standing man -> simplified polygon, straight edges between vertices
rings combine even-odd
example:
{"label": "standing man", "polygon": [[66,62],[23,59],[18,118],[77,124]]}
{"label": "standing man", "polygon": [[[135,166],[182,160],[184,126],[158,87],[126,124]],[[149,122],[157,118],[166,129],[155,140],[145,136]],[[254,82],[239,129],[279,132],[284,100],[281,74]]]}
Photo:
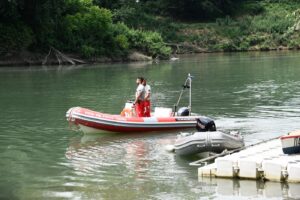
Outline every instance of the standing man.
{"label": "standing man", "polygon": [[135,106],[136,116],[139,117],[143,117],[144,115],[144,105],[145,89],[143,84],[144,79],[143,77],[139,77],[136,79],[136,83],[138,86],[136,90],[135,99],[133,103],[134,108]]}
{"label": "standing man", "polygon": [[151,106],[150,99],[151,91],[151,87],[147,84],[146,79],[144,79],[143,84],[145,91],[144,106],[144,117],[150,117],[151,115],[150,116],[151,112]]}

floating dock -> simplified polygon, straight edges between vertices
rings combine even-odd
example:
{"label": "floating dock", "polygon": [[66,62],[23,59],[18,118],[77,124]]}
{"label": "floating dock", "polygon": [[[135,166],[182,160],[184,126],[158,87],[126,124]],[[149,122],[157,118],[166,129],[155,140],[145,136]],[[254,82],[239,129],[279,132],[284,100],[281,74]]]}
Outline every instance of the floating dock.
{"label": "floating dock", "polygon": [[290,199],[299,200],[300,196],[299,183],[293,183],[279,182],[256,180],[234,179],[215,178],[205,177],[199,177],[199,181],[202,185],[202,190],[208,193],[214,193],[214,199],[226,199],[228,200],[233,199],[237,200],[238,199],[277,199]]}
{"label": "floating dock", "polygon": [[287,155],[283,153],[280,139],[275,139],[270,141],[257,144],[244,149],[236,153],[222,157],[216,158],[214,163],[198,168],[198,176],[210,176],[228,178],[255,179],[261,179],[273,181],[285,181],[291,183],[300,183],[300,154]]}

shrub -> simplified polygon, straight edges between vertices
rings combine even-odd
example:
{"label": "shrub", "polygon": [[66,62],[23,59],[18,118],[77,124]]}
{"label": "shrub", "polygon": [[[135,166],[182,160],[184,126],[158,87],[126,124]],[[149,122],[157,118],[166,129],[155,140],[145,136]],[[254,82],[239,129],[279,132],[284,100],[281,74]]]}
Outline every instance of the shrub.
{"label": "shrub", "polygon": [[92,46],[83,45],[80,50],[80,51],[83,56],[83,57],[88,58],[90,58],[96,56],[96,52],[97,52],[95,48],[91,47]]}
{"label": "shrub", "polygon": [[118,35],[117,35],[115,39],[116,42],[119,47],[123,49],[128,49],[129,45],[128,40],[126,36],[122,34]]}
{"label": "shrub", "polygon": [[[68,15],[65,17],[64,28],[65,26],[64,39],[67,43],[68,50],[73,51],[82,51],[78,48],[82,48],[86,50],[92,48],[95,50],[94,54],[101,55],[105,53],[105,49],[110,47],[106,45],[113,39],[109,34],[109,29],[111,26],[112,21],[111,17],[112,15],[110,11],[96,6],[92,6],[85,12],[80,12],[73,15]],[[85,48],[85,46],[88,47],[90,48]]]}
{"label": "shrub", "polygon": [[5,54],[6,52],[17,51],[23,50],[28,48],[32,43],[34,39],[34,37],[31,29],[27,26],[22,23],[11,24],[9,25],[0,23],[0,54]]}
{"label": "shrub", "polygon": [[[67,50],[72,51],[76,50],[81,53],[86,57],[101,55],[112,56],[110,57],[119,56],[123,56],[127,54],[129,49],[136,49],[146,53],[152,56],[162,55],[163,56],[168,56],[171,51],[168,47],[166,47],[160,34],[155,32],[146,32],[139,30],[134,30],[127,27],[123,22],[118,22],[113,25],[112,14],[109,10],[95,6],[91,6],[85,10],[72,15],[67,15],[64,22],[65,32],[63,37],[66,42],[67,40]],[[114,15],[115,19],[124,15]]]}
{"label": "shrub", "polygon": [[156,32],[146,31],[145,32],[137,30],[132,30],[130,31],[129,40],[132,48],[135,48],[140,50],[152,56],[153,57],[159,56],[163,57],[167,57],[169,56],[171,52],[171,48],[167,47],[163,41],[163,40],[160,34]]}
{"label": "shrub", "polygon": [[217,44],[212,46],[212,50],[219,51],[237,51],[238,49],[238,47],[233,43],[235,42],[227,40],[225,41],[221,41]]}
{"label": "shrub", "polygon": [[299,49],[300,47],[300,40],[299,39],[297,40],[292,39],[288,41],[288,46],[287,44],[288,48],[296,49]]}
{"label": "shrub", "polygon": [[220,26],[228,26],[233,24],[234,23],[233,19],[229,16],[224,17],[226,18],[217,18],[216,20],[216,24]]}
{"label": "shrub", "polygon": [[241,36],[242,35],[243,35],[241,30],[240,27],[236,26],[231,26],[233,27],[224,26],[226,27],[222,27],[218,29],[218,34],[231,39],[234,39]]}
{"label": "shrub", "polygon": [[281,34],[287,31],[289,27],[291,27],[294,23],[294,19],[291,17],[284,16],[274,13],[266,15],[257,16],[253,18],[253,22],[252,23],[254,31],[258,32],[277,33],[281,33]]}
{"label": "shrub", "polygon": [[250,45],[248,40],[242,40],[239,45],[239,49],[242,51],[246,51],[247,50],[250,48]]}
{"label": "shrub", "polygon": [[249,45],[253,46],[256,45],[257,45],[265,41],[265,37],[263,36],[258,35],[254,34],[255,35],[251,35],[247,37],[247,39],[249,43]]}
{"label": "shrub", "polygon": [[253,17],[249,16],[244,16],[246,17],[240,18],[237,22],[237,26],[239,27],[241,34],[246,35],[250,34],[252,31],[251,26],[252,28],[252,23]]}
{"label": "shrub", "polygon": [[137,12],[136,14],[136,9],[132,7],[126,6],[124,6],[118,9],[113,10],[113,21],[116,22],[126,22],[128,24],[134,24],[134,21],[138,20],[136,18]]}
{"label": "shrub", "polygon": [[254,1],[256,2],[252,2],[248,1],[250,2],[244,2],[239,9],[242,12],[252,15],[257,15],[264,12],[265,10],[265,9],[261,3]]}

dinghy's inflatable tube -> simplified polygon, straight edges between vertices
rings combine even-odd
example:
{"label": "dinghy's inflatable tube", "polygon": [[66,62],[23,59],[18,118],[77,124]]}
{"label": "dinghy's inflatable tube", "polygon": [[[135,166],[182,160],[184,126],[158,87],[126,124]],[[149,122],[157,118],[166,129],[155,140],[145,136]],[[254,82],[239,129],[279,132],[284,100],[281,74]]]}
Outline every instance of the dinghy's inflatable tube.
{"label": "dinghy's inflatable tube", "polygon": [[244,146],[244,142],[242,137],[239,134],[237,135],[228,134],[218,131],[209,132],[211,131],[207,132],[197,132],[193,134],[188,135],[184,137],[181,137],[177,139],[174,146],[175,152],[177,155],[186,156],[192,155],[205,152],[209,152],[220,153],[226,149],[231,150],[243,147]]}

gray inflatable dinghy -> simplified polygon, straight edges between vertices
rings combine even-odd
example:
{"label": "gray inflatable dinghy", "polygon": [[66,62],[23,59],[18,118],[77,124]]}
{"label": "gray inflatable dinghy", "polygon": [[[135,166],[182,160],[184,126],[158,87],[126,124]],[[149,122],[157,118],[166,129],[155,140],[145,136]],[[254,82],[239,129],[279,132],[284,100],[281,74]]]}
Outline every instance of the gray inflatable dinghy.
{"label": "gray inflatable dinghy", "polygon": [[226,149],[227,150],[231,150],[243,147],[244,145],[244,141],[240,134],[234,133],[236,134],[229,134],[218,131],[209,131],[207,132],[196,132],[192,134],[181,134],[181,135],[176,141],[174,147],[175,153],[178,155],[185,156],[194,155],[199,153],[208,152],[220,153]]}
{"label": "gray inflatable dinghy", "polygon": [[206,118],[197,119],[197,123],[196,126],[197,132],[193,133],[181,133],[175,142],[173,149],[177,155],[188,156],[206,152],[220,153],[226,150],[233,150],[239,148],[244,147],[244,141],[242,136],[238,133],[231,133],[229,134],[218,131],[216,131],[216,125],[212,119],[206,117]]}

